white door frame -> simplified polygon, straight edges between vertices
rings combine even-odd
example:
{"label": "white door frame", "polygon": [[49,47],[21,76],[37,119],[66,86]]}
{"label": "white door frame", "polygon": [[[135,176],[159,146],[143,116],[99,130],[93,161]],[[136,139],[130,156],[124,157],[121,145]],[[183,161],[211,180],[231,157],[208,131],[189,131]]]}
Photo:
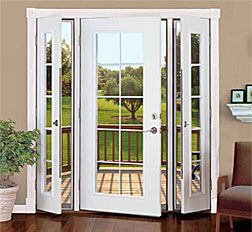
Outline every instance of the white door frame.
{"label": "white door frame", "polygon": [[[31,130],[36,128],[36,28],[36,19],[42,17],[53,15],[58,15],[63,18],[70,18],[75,19],[75,32],[77,33],[75,37],[75,57],[79,58],[79,22],[80,18],[114,17],[145,16],[157,16],[168,19],[177,18],[188,16],[206,18],[210,19],[211,37],[210,41],[211,45],[211,51],[210,55],[211,59],[210,75],[211,83],[211,149],[211,180],[212,184],[211,197],[211,212],[215,214],[217,205],[217,179],[219,175],[219,29],[220,9],[46,9],[26,8],[27,26],[27,130]],[[36,213],[36,189],[35,185],[36,175],[36,167],[27,166],[27,192],[26,203],[23,205],[15,205],[14,212],[21,213]],[[79,109],[80,105],[79,98],[79,73],[80,65],[77,61],[75,65],[75,86],[77,87],[75,93],[75,103],[74,108],[76,124],[74,129],[75,136],[79,136]],[[79,185],[79,141],[75,139],[74,150],[74,157],[75,161],[74,166],[74,180],[75,178],[74,192],[77,194]],[[79,211],[79,196],[75,193],[74,202],[74,210]],[[172,210],[172,205],[168,201],[169,210]],[[173,67],[168,62],[168,71]],[[171,173],[168,173],[169,180],[171,180]],[[169,140],[168,145],[173,141]],[[173,193],[168,193],[170,197]],[[168,165],[168,169],[172,170]]]}
{"label": "white door frame", "polygon": [[[80,203],[81,209],[96,211],[123,213],[132,214],[154,216],[161,216],[161,191],[160,173],[161,171],[161,156],[156,157],[155,154],[161,154],[161,134],[147,132],[151,127],[160,128],[161,120],[150,117],[154,113],[160,116],[161,110],[161,92],[159,91],[161,87],[160,58],[160,29],[161,19],[158,17],[116,17],[118,18],[94,19],[81,19],[81,33],[85,35],[81,39],[81,100],[82,104],[81,115],[81,170]],[[98,162],[97,157],[97,134],[99,130],[97,127],[98,123],[97,115],[98,109],[97,100],[100,96],[97,92],[97,66],[99,61],[96,54],[100,51],[97,45],[101,40],[96,40],[96,36],[101,33],[116,33],[121,36],[121,33],[140,33],[143,47],[141,52],[143,56],[143,61],[138,60],[143,67],[143,94],[141,94],[143,102],[143,129],[137,131],[142,132],[143,150],[143,156],[142,171],[143,179],[142,184],[143,192],[143,196],[130,196],[120,191],[120,194],[107,194],[103,192],[98,192],[96,188],[96,176],[98,172],[97,167]],[[123,122],[119,121],[118,126],[119,140],[120,142]],[[119,99],[125,97],[121,91],[120,73],[119,76]],[[118,42],[120,53],[117,58],[121,57],[121,40],[118,36]],[[124,163],[120,155],[120,143],[119,146],[119,164]],[[124,61],[120,58],[118,62],[120,67]],[[122,169],[119,168],[119,175],[120,177]],[[119,109],[119,118],[121,114]]]}

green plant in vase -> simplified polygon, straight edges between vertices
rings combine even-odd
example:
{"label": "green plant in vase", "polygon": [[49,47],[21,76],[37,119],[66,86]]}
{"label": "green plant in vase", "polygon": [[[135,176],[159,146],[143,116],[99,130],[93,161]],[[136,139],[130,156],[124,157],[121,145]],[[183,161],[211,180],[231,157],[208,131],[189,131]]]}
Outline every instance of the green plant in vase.
{"label": "green plant in vase", "polygon": [[10,120],[0,120],[0,222],[10,220],[15,201],[18,188],[17,184],[10,180],[10,176],[14,175],[15,173],[19,173],[24,166],[29,165],[33,166],[37,161],[38,155],[36,145],[40,134],[38,130],[28,131],[15,131],[15,122],[9,119]]}

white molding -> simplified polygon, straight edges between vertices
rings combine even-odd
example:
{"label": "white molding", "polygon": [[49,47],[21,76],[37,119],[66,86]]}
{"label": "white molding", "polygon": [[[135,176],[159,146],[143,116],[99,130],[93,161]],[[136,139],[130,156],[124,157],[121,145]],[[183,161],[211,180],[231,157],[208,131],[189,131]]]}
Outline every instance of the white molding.
{"label": "white molding", "polygon": [[251,123],[252,123],[252,102],[251,104],[247,103],[249,104],[227,104],[228,108],[229,107],[232,114],[235,117],[242,122]]}
{"label": "white molding", "polygon": [[[32,130],[36,128],[36,47],[35,43],[36,29],[36,11],[33,7],[26,10],[27,16],[27,26],[28,24],[27,31],[27,130]],[[35,186],[36,172],[36,166],[27,166],[27,194],[26,201],[25,205],[14,205],[14,213],[36,213],[36,190]]]}
{"label": "white molding", "polygon": [[[36,126],[36,113],[35,108],[36,86],[36,48],[35,44],[36,24],[36,18],[43,17],[50,15],[59,15],[63,18],[81,18],[104,17],[129,16],[159,16],[163,18],[180,18],[184,16],[190,16],[207,18],[211,19],[211,113],[211,122],[211,179],[213,184],[211,194],[211,210],[214,214],[216,211],[217,187],[217,179],[219,175],[219,27],[220,9],[139,9],[44,9],[26,8],[27,26],[27,58],[27,86],[28,90],[27,99],[27,129],[34,129]],[[25,206],[31,203],[30,207],[31,212],[35,212],[36,199],[35,180],[36,176],[35,167],[27,167],[27,201]],[[14,209],[15,213],[18,209],[22,209],[22,206],[15,205]],[[78,207],[76,203],[74,208]]]}
{"label": "white molding", "polygon": [[73,152],[74,158],[74,172],[73,176],[74,178],[73,195],[74,203],[73,207],[75,211],[79,211],[80,202],[79,197],[79,192],[80,186],[79,188],[80,178],[79,174],[80,170],[80,116],[80,106],[81,108],[80,101],[80,39],[79,41],[80,35],[80,19],[75,19],[74,22],[74,33],[75,31],[74,38],[74,61],[75,59],[74,66],[74,105],[73,103],[74,109],[74,123],[73,121],[74,129],[74,154]]}
{"label": "white molding", "polygon": [[[36,18],[45,17],[53,15],[57,15],[63,18],[80,18],[115,17],[119,17],[139,16],[137,17],[144,16],[158,16],[164,18],[179,18],[187,16],[206,18],[220,18],[220,10],[212,8],[213,9],[43,9],[27,8],[27,17],[34,17],[33,14],[35,12]],[[34,11],[33,13],[30,13],[30,9],[33,9]]]}
{"label": "white molding", "polygon": [[[168,199],[167,197],[168,209],[170,211],[174,210],[173,209],[173,184],[174,186],[173,177],[174,168],[173,151],[173,130],[168,129],[168,158],[167,156],[168,161],[168,165],[167,176],[168,180],[167,193]],[[173,88],[173,35],[173,30],[172,19],[168,19],[167,22],[167,69],[168,73],[167,74],[168,78],[167,79],[167,84],[168,90],[172,90]],[[168,113],[167,117],[168,119],[168,128],[173,128],[173,116],[174,118],[173,111],[173,91],[168,91],[168,107],[167,105]]]}
{"label": "white molding", "polygon": [[36,212],[35,207],[35,198],[26,198],[26,203],[21,205],[15,204],[17,205],[14,205],[13,213],[31,213],[31,214]]}
{"label": "white molding", "polygon": [[36,9],[34,8],[27,8],[26,11],[26,17],[29,18],[36,18]]}
{"label": "white molding", "polygon": [[211,183],[212,187],[211,192],[211,212],[216,214],[217,204],[217,182],[219,174],[219,151],[220,147],[219,134],[219,19],[220,18],[216,17],[211,19],[210,24],[210,40],[211,48],[210,53],[211,61],[210,82],[211,94],[210,92],[211,98],[211,112],[210,110],[211,118],[211,175]]}

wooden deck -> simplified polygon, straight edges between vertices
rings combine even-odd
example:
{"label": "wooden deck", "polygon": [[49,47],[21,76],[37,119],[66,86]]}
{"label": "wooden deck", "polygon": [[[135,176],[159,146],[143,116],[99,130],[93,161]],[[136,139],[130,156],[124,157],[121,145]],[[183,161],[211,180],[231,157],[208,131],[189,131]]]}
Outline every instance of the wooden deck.
{"label": "wooden deck", "polygon": [[[121,174],[122,178],[121,192],[125,195],[138,196],[142,196],[144,191],[143,186],[143,175],[141,170],[123,170]],[[119,175],[118,170],[105,168],[104,169],[100,168],[99,172],[97,175],[97,192],[108,194],[119,194]],[[62,203],[71,203],[71,188],[70,173],[64,173],[62,177]],[[166,174],[162,170],[161,179],[161,204],[166,204]],[[181,190],[180,183],[181,177],[178,170],[177,173],[177,178],[178,182],[177,187],[177,204],[180,204],[181,194]],[[198,181],[194,180],[192,187],[192,192],[197,192],[200,190]]]}

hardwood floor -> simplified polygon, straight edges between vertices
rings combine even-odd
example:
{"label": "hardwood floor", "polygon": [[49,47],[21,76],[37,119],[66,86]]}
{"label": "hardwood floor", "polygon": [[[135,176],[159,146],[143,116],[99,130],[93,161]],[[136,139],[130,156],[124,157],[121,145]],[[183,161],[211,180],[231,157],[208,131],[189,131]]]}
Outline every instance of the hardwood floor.
{"label": "hardwood floor", "polygon": [[[154,218],[130,216],[126,216],[113,214],[80,212],[81,213],[72,213],[68,212],[58,216],[50,214],[45,214],[39,213],[35,215],[27,215],[17,214],[13,215],[13,220],[9,222],[0,223],[0,232],[69,232],[209,232],[215,232],[215,216],[207,213],[201,213],[186,215],[177,214],[173,213],[165,214],[160,218]],[[252,228],[250,220],[236,219],[234,225],[234,232],[250,232]],[[229,228],[229,224],[227,219],[223,217],[221,225],[221,232],[226,232],[231,231]]]}

